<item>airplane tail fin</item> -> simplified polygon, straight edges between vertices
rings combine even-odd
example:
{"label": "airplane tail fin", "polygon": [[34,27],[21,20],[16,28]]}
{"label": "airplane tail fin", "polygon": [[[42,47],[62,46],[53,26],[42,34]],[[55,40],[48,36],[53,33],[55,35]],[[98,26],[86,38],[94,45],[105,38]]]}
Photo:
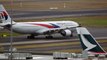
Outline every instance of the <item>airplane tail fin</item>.
{"label": "airplane tail fin", "polygon": [[91,53],[101,54],[105,54],[106,52],[105,51],[99,44],[95,39],[89,32],[86,28],[82,27],[78,27],[77,29],[76,27],[77,33],[78,35],[83,49],[83,51],[87,51]]}
{"label": "airplane tail fin", "polygon": [[[1,20],[3,24],[11,24],[11,19],[9,15],[3,6],[4,5],[0,5],[0,20]],[[13,20],[12,23],[14,22]]]}

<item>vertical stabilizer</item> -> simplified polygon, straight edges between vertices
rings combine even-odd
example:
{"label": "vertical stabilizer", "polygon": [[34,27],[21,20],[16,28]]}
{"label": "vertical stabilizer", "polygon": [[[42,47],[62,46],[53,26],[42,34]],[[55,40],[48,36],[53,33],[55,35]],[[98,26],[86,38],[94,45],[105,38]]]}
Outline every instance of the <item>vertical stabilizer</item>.
{"label": "vertical stabilizer", "polygon": [[[1,20],[3,24],[10,24],[11,23],[11,19],[9,15],[3,6],[4,5],[0,5],[0,20]],[[12,22],[13,24],[13,21]]]}
{"label": "vertical stabilizer", "polygon": [[85,51],[91,52],[99,54],[102,53],[106,53],[104,50],[98,43],[95,39],[89,32],[86,28],[82,27],[77,27],[79,28],[76,28],[80,41],[83,49]]}

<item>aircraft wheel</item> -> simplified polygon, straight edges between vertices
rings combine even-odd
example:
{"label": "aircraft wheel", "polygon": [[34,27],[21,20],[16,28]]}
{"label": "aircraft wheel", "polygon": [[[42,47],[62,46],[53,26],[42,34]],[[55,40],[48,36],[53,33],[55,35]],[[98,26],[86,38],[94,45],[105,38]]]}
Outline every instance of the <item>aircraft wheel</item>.
{"label": "aircraft wheel", "polygon": [[71,34],[70,37],[73,37],[73,34]]}
{"label": "aircraft wheel", "polygon": [[36,37],[32,36],[27,36],[27,39],[34,39]]}
{"label": "aircraft wheel", "polygon": [[52,36],[46,36],[47,39],[52,39],[54,37]]}

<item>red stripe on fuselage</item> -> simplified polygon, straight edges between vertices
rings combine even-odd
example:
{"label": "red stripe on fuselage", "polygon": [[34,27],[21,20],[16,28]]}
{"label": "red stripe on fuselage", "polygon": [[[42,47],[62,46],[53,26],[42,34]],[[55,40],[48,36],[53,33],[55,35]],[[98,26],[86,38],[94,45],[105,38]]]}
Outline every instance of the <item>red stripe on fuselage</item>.
{"label": "red stripe on fuselage", "polygon": [[[44,24],[34,24],[32,25],[37,25],[49,28],[53,28],[55,27],[50,25]],[[31,22],[31,24],[32,24],[32,23]]]}

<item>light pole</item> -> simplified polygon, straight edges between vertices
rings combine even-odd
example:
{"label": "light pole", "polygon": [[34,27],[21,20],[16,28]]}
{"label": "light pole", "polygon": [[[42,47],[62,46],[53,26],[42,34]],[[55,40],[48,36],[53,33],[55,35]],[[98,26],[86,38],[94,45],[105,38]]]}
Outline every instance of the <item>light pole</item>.
{"label": "light pole", "polygon": [[12,8],[13,4],[13,0],[11,0],[10,4],[11,2],[11,26],[10,31],[11,29],[10,34],[10,60],[13,60],[13,50],[12,52],[13,48],[13,36],[12,23],[12,19],[13,19],[12,15],[13,9]]}

